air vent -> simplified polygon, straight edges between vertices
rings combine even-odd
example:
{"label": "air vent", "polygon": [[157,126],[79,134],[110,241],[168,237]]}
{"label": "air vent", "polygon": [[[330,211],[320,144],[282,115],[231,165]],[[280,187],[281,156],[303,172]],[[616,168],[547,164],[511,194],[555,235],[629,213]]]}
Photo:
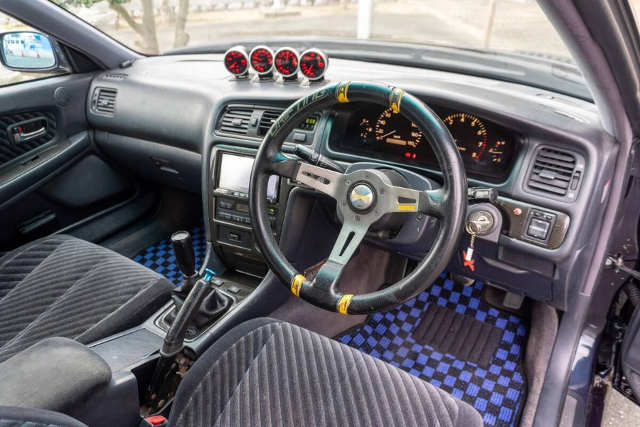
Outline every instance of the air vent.
{"label": "air vent", "polygon": [[258,132],[258,136],[265,136],[266,134],[280,116],[284,110],[265,110],[260,120]]}
{"label": "air vent", "polygon": [[102,88],[96,88],[92,100],[92,109],[96,112],[109,115],[113,115],[115,111],[115,105],[117,93],[116,89]]}
{"label": "air vent", "polygon": [[227,133],[241,135],[247,135],[250,121],[253,112],[253,107],[247,106],[246,107],[240,106],[229,106],[222,117],[219,130]]}
{"label": "air vent", "polygon": [[106,80],[114,80],[118,81],[123,80],[128,76],[125,74],[107,74],[102,77],[102,78]]}
{"label": "air vent", "polygon": [[[566,196],[571,191],[576,189],[579,183],[582,172],[575,169],[583,169],[584,165],[581,161],[579,168],[577,156],[572,153],[557,150],[550,148],[543,148],[538,151],[529,179],[528,186],[533,189],[558,196]],[[572,192],[569,196],[574,197]]]}

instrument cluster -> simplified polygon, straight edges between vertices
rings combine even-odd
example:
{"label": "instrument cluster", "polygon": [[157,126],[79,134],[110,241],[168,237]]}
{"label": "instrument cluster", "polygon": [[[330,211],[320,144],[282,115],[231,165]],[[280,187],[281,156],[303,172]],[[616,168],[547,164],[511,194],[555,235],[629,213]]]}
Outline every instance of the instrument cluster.
{"label": "instrument cluster", "polygon": [[[343,135],[339,143],[343,151],[365,155],[370,157],[418,166],[438,166],[437,159],[428,141],[417,126],[400,114],[395,112],[390,108],[374,105],[368,105],[351,112],[348,118],[341,118],[346,124]],[[453,137],[468,172],[496,179],[503,177],[507,172],[516,147],[518,136],[502,126],[468,113],[449,109],[434,107],[435,111],[445,124]]]}

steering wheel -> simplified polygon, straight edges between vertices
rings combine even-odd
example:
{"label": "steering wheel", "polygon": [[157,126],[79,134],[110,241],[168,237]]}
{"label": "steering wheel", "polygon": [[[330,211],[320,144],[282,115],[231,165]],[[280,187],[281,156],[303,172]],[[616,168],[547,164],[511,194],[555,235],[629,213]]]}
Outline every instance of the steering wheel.
{"label": "steering wheel", "polygon": [[[436,114],[420,100],[400,89],[381,84],[362,82],[343,82],[326,86],[300,99],[283,112],[266,135],[256,156],[252,171],[249,194],[250,214],[257,243],[269,267],[294,295],[324,309],[345,314],[369,314],[390,309],[410,299],[428,287],[444,269],[456,250],[463,230],[467,203],[467,184],[465,170],[455,142],[444,124]],[[432,146],[443,174],[444,184],[441,189],[421,191],[394,185],[394,180],[381,169],[366,169],[344,174],[285,156],[281,150],[286,137],[309,115],[335,104],[355,101],[372,102],[386,106],[415,123]],[[269,177],[273,174],[298,181],[335,199],[344,222],[330,256],[312,282],[299,274],[283,255],[271,231],[267,210],[267,188]],[[372,225],[388,222],[390,216],[406,218],[407,213],[420,213],[437,218],[439,222],[439,230],[430,251],[413,272],[395,284],[375,292],[360,295],[342,294],[337,285],[343,269]]]}

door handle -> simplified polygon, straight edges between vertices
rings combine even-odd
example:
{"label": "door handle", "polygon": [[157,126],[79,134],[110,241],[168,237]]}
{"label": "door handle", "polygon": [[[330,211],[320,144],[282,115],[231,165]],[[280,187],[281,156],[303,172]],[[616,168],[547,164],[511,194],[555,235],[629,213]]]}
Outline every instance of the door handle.
{"label": "door handle", "polygon": [[47,134],[48,130],[48,121],[44,118],[40,117],[13,124],[7,128],[7,133],[13,145],[23,142],[39,138]]}

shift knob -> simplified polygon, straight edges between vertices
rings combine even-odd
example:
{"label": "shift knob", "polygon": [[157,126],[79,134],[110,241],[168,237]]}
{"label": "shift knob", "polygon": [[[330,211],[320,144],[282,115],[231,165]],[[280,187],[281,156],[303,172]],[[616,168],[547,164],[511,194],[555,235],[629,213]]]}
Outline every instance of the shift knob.
{"label": "shift knob", "polygon": [[186,231],[178,231],[171,236],[172,245],[177,264],[185,277],[196,275],[195,266],[195,254],[191,235]]}

